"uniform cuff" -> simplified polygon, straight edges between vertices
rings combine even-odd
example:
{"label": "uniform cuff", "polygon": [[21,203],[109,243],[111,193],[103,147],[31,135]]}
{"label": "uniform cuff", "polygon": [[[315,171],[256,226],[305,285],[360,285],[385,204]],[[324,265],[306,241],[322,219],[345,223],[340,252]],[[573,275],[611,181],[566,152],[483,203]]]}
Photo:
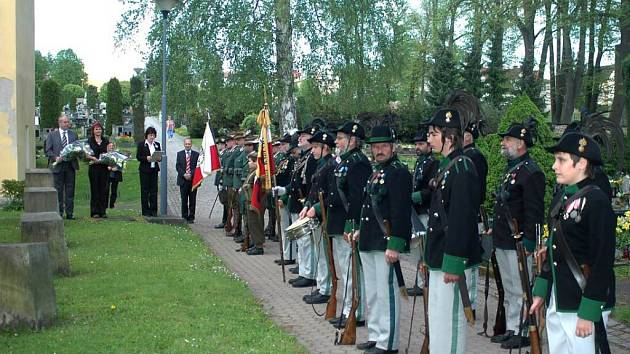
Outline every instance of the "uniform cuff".
{"label": "uniform cuff", "polygon": [[602,311],[604,307],[605,302],[593,300],[582,296],[577,315],[580,318],[591,321],[596,322],[600,320]]}
{"label": "uniform cuff", "polygon": [[441,269],[442,272],[448,273],[456,275],[463,275],[466,267],[467,262],[467,258],[459,257],[447,254],[444,254]]}
{"label": "uniform cuff", "polygon": [[421,204],[422,202],[422,196],[420,191],[415,191],[417,192],[413,192],[411,196],[412,202],[415,204]]}
{"label": "uniform cuff", "polygon": [[391,235],[388,239],[387,245],[387,249],[396,250],[394,251],[400,252],[404,252],[406,244],[406,240],[398,237],[392,236]]}
{"label": "uniform cuff", "polygon": [[527,238],[523,237],[523,246],[525,247],[526,251],[531,253],[534,252],[536,245],[533,241]]}
{"label": "uniform cuff", "polygon": [[318,216],[321,216],[321,207],[319,202],[315,204],[314,203],[313,207],[315,211]]}
{"label": "uniform cuff", "polygon": [[351,219],[349,219],[345,221],[344,228],[344,233],[349,233],[353,231],[353,220]]}
{"label": "uniform cuff", "polygon": [[532,292],[533,296],[537,296],[543,298],[545,298],[547,294],[548,286],[548,280],[541,277],[536,277],[534,284],[534,286]]}

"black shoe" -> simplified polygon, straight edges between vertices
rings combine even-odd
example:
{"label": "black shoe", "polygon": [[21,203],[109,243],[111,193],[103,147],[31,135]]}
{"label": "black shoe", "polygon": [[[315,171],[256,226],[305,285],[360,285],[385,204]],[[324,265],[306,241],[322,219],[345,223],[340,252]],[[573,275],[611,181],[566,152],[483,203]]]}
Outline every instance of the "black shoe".
{"label": "black shoe", "polygon": [[516,349],[522,347],[526,347],[530,346],[530,342],[529,338],[524,336],[514,335],[502,343],[501,346],[502,349]]}
{"label": "black shoe", "polygon": [[235,235],[234,240],[237,243],[243,243],[245,239],[243,236],[237,237]]}
{"label": "black shoe", "polygon": [[224,223],[221,223],[214,225],[214,228],[217,229],[221,229],[225,227],[225,224]]}
{"label": "black shoe", "polygon": [[306,279],[301,276],[296,277],[298,278],[291,279],[287,282],[290,284],[292,284],[297,281],[302,279]]}
{"label": "black shoe", "polygon": [[263,255],[264,253],[264,249],[261,247],[255,247],[247,251],[247,255]]}
{"label": "black shoe", "polygon": [[[339,323],[340,318],[339,317],[335,317],[331,319],[330,318],[329,323],[334,325],[338,323]],[[342,315],[341,318],[342,321],[346,320],[345,319],[345,315]]]}
{"label": "black shoe", "polygon": [[[294,260],[284,260],[284,265],[293,265],[297,262]],[[280,262],[278,262],[278,265],[282,265],[282,263]]]}
{"label": "black shoe", "polygon": [[69,220],[75,220],[75,217],[71,214],[67,215],[66,214],[66,219]]}
{"label": "black shoe", "polygon": [[305,301],[308,304],[319,304],[326,303],[329,301],[330,297],[330,295],[327,295],[317,294],[307,298]]}
{"label": "black shoe", "polygon": [[413,286],[415,287],[407,288],[407,295],[410,296],[423,296],[423,289],[417,286]]}
{"label": "black shoe", "polygon": [[491,337],[491,339],[490,339],[492,343],[502,343],[506,341],[513,336],[514,336],[514,331],[510,330],[502,334]]}
{"label": "black shoe", "polygon": [[194,224],[194,219],[191,219],[186,221],[188,222],[186,223],[190,224]]}
{"label": "black shoe", "polygon": [[365,351],[364,350],[364,354],[394,354],[398,353],[398,350],[386,350],[374,347]]}
{"label": "black shoe", "polygon": [[299,274],[299,267],[292,267],[294,268],[290,268],[289,271],[290,273],[295,274]]}
{"label": "black shoe", "polygon": [[298,288],[314,286],[316,283],[317,282],[313,279],[311,279],[303,278],[299,280],[293,283],[292,282],[292,286]]}
{"label": "black shoe", "polygon": [[304,295],[302,299],[304,300],[302,301],[306,301],[308,297],[309,298],[319,294],[319,289],[316,289],[314,290],[309,294]]}
{"label": "black shoe", "polygon": [[356,345],[356,348],[360,350],[367,350],[375,347],[376,345],[376,341],[368,341],[366,342],[360,343]]}

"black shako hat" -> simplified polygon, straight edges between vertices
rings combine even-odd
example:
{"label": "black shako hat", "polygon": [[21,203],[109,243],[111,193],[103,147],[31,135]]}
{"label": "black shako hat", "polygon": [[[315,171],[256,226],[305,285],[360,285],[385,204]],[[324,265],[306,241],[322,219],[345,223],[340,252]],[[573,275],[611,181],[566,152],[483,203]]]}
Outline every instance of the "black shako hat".
{"label": "black shako hat", "polygon": [[358,138],[364,140],[365,138],[365,129],[361,124],[350,121],[349,121],[341,125],[338,129],[334,130],[335,133],[340,132],[357,137]]}
{"label": "black shako hat", "polygon": [[427,127],[423,126],[419,128],[419,129],[415,136],[414,136],[412,141],[413,143],[422,142],[427,142],[428,140],[428,131]]}
{"label": "black shako hat", "polygon": [[576,132],[573,132],[563,135],[562,138],[554,145],[545,149],[551,153],[560,152],[566,152],[587,159],[592,165],[602,165],[602,161],[600,147],[594,139],[584,133]]}
{"label": "black shako hat", "polygon": [[299,147],[298,144],[298,139],[296,135],[294,138],[293,136],[289,144],[289,146],[287,152],[290,152],[291,150]]}
{"label": "black shako hat", "polygon": [[473,121],[471,121],[465,129],[465,131],[470,133],[472,135],[473,139],[477,139],[479,137],[480,133],[480,128],[478,123]]}
{"label": "black shako hat", "polygon": [[291,134],[285,133],[282,138],[279,139],[279,142],[282,143],[290,143],[292,138]]}
{"label": "black shako hat", "polygon": [[396,135],[394,131],[390,126],[383,125],[379,125],[372,128],[371,132],[371,136],[367,139],[367,143],[371,144],[373,143],[390,142],[394,142],[396,138]]}
{"label": "black shako hat", "polygon": [[311,143],[320,143],[328,145],[330,147],[335,147],[335,135],[329,132],[320,130],[320,131],[316,132],[314,136],[307,140]]}
{"label": "black shako hat", "polygon": [[532,134],[530,130],[526,126],[521,123],[513,123],[506,132],[497,134],[502,138],[508,136],[523,140],[528,148],[534,146]]}
{"label": "black shako hat", "polygon": [[298,136],[300,134],[308,134],[312,136],[316,135],[315,134],[319,129],[319,127],[315,125],[309,125],[311,124],[307,125],[301,130],[298,130],[297,132]]}
{"label": "black shako hat", "polygon": [[458,111],[454,109],[440,109],[427,121],[422,123],[428,126],[434,126],[444,128],[456,128],[461,130],[460,116]]}

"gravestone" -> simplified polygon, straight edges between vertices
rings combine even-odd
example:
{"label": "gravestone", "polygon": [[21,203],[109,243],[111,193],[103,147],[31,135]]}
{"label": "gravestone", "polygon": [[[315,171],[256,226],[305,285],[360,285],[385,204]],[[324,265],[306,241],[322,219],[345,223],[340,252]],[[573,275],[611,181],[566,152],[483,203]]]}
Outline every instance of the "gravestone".
{"label": "gravestone", "polygon": [[52,172],[48,169],[32,169],[26,172],[26,186],[24,196],[24,212],[21,218],[21,228],[22,242],[47,242],[49,246],[49,254],[52,261],[53,271],[58,274],[66,276],[70,274],[70,270],[67,247],[65,236],[63,220],[58,212],[58,202],[56,189],[52,187],[53,181],[53,177]]}
{"label": "gravestone", "polygon": [[15,329],[25,326],[37,330],[51,325],[56,316],[57,310],[52,271],[47,243],[21,243],[19,244],[0,244],[0,296],[0,329]]}

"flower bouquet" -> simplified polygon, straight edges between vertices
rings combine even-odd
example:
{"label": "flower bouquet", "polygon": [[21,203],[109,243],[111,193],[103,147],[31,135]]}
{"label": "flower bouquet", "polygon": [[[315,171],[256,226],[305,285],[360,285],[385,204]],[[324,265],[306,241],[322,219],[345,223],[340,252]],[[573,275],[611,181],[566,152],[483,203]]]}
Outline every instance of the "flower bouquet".
{"label": "flower bouquet", "polygon": [[117,151],[114,151],[101,154],[99,158],[99,162],[108,166],[116,167],[120,172],[125,168],[127,160],[129,159],[127,156]]}
{"label": "flower bouquet", "polygon": [[[60,157],[62,158],[62,161],[70,161],[74,159],[85,159],[87,155],[92,155],[93,151],[86,140],[77,140],[65,146],[60,153]],[[59,163],[56,161],[51,165],[54,166]]]}
{"label": "flower bouquet", "polygon": [[617,250],[623,252],[623,258],[628,259],[630,258],[629,247],[630,249],[630,211],[626,211],[624,214],[617,217],[616,236],[616,246]]}

